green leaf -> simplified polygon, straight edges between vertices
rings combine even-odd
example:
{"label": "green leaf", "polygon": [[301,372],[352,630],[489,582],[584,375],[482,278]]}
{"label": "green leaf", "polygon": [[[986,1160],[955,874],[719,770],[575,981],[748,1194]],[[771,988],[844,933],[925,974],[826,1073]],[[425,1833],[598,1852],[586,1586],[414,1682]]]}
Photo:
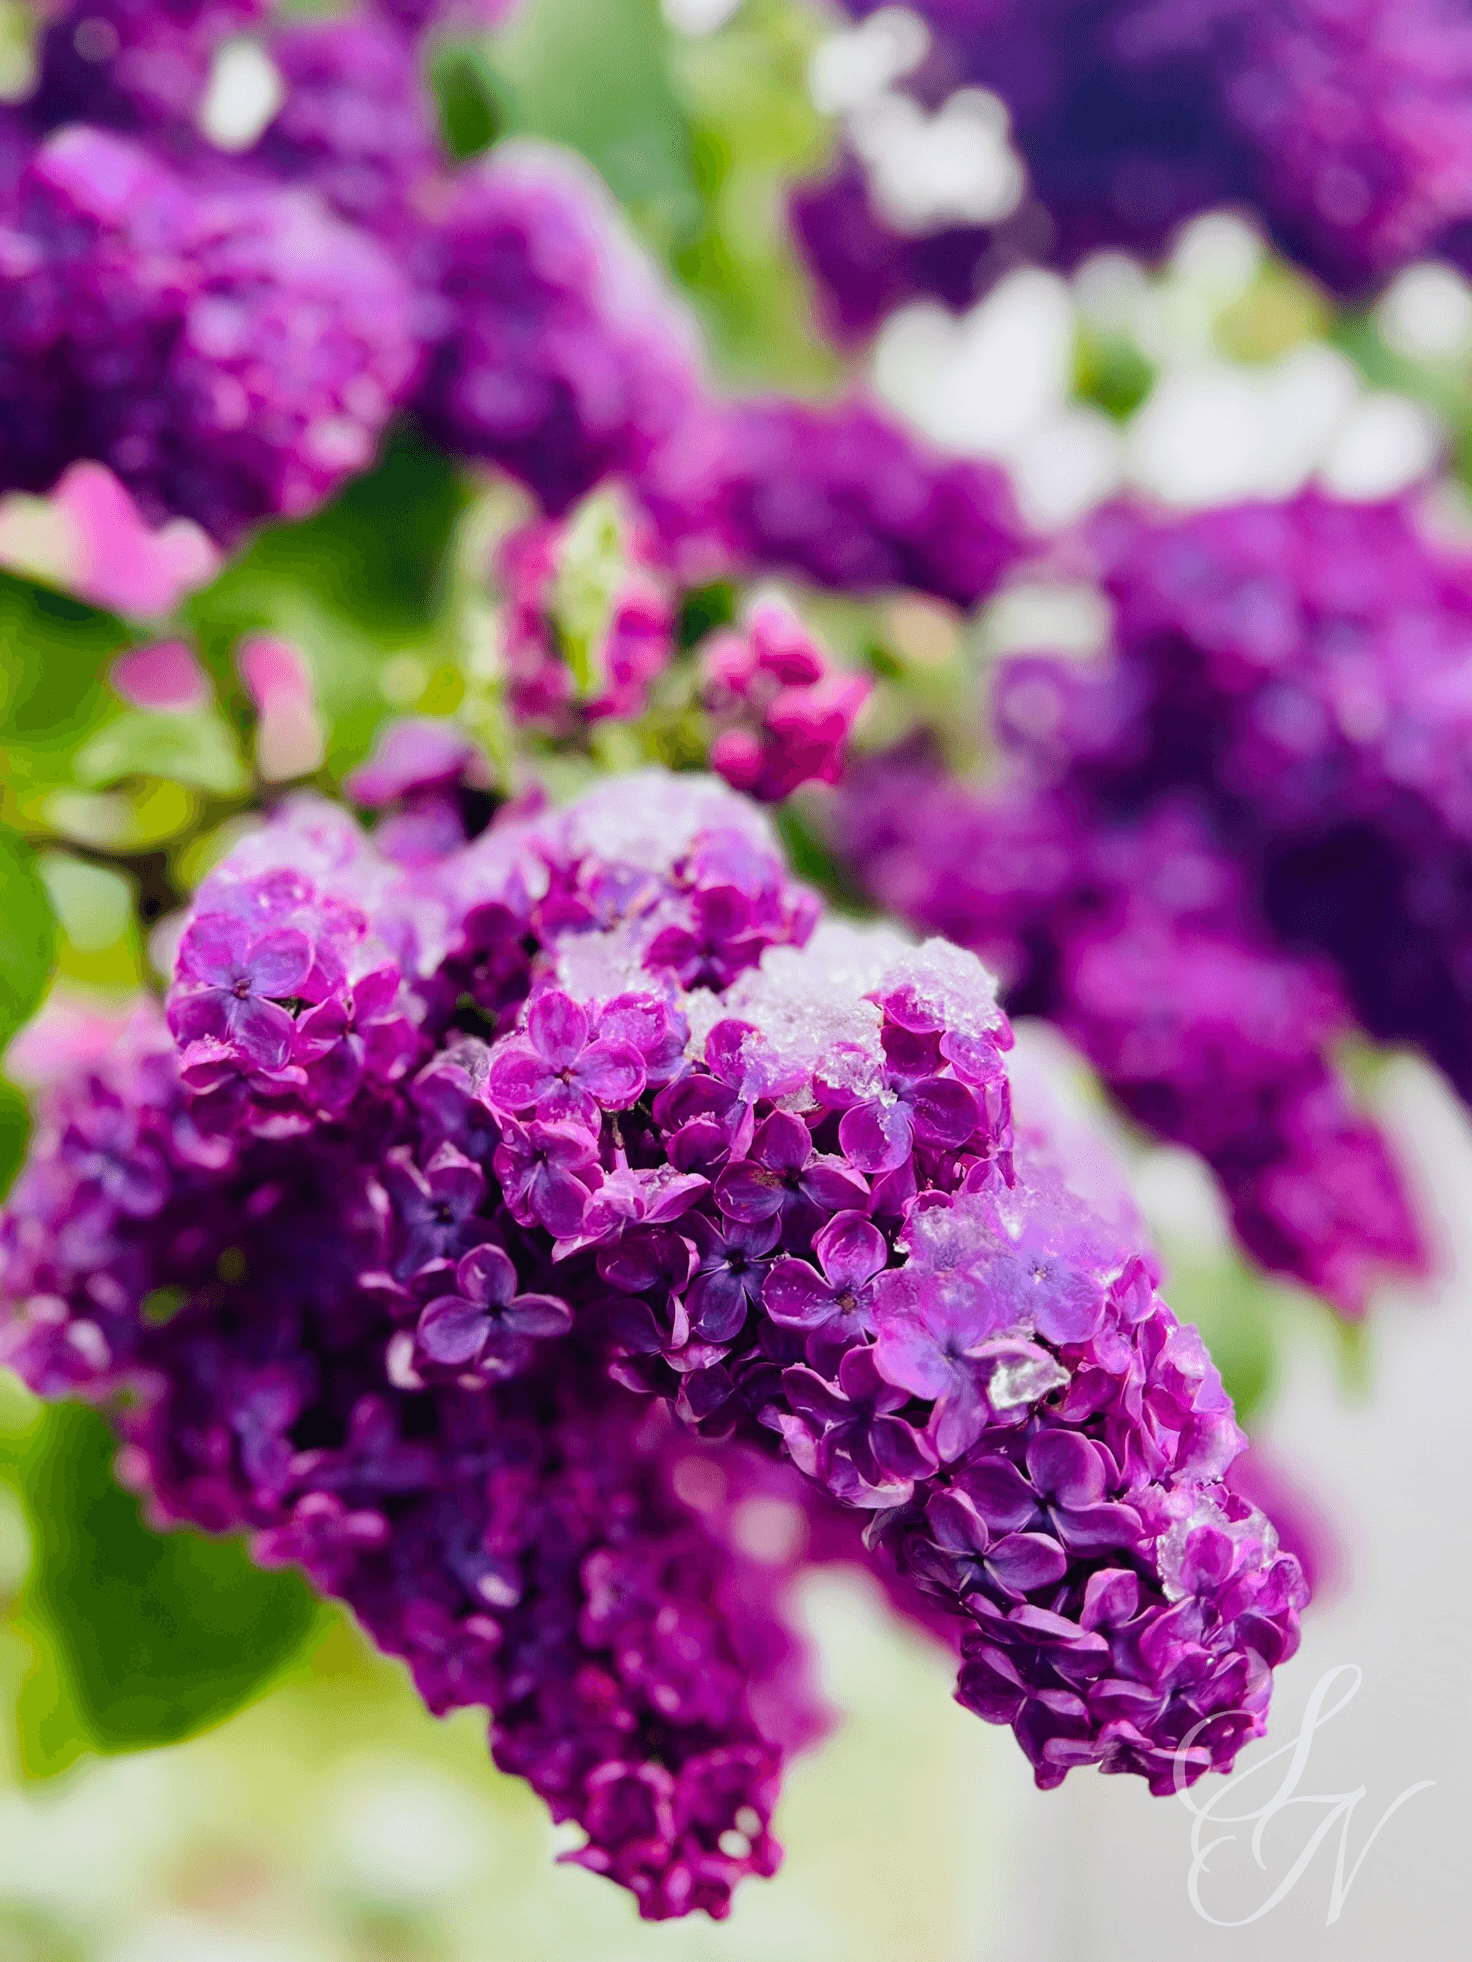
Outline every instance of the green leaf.
{"label": "green leaf", "polygon": [[506,110],[484,48],[476,43],[442,43],[431,54],[429,80],[440,111],[441,133],[446,147],[457,161],[481,155],[494,141],[506,119]]}
{"label": "green leaf", "polygon": [[75,770],[80,781],[101,788],[138,775],[164,778],[223,796],[240,794],[247,782],[236,739],[220,718],[213,713],[181,714],[137,710],[128,712],[97,732],[76,755]]}
{"label": "green leaf", "polygon": [[0,1045],[4,1044],[38,1005],[48,980],[55,950],[55,923],[48,895],[28,847],[11,832],[0,830]]}
{"label": "green leaf", "polygon": [[24,1160],[30,1134],[30,1112],[28,1102],[21,1091],[4,1079],[0,1079],[0,1198],[7,1193]]}
{"label": "green leaf", "polygon": [[177,1741],[217,1723],[270,1687],[320,1628],[324,1610],[303,1579],[291,1572],[265,1572],[253,1566],[240,1542],[187,1530],[153,1533],[141,1521],[138,1502],[117,1485],[110,1471],[117,1444],[103,1418],[83,1405],[46,1408],[17,1456],[16,1472],[35,1547],[33,1567],[14,1616],[37,1656],[17,1700],[20,1753],[27,1774],[47,1777],[89,1750],[113,1753]]}
{"label": "green leaf", "polygon": [[691,235],[701,222],[703,205],[695,180],[689,125],[669,73],[670,40],[658,0],[540,0],[494,43],[490,55],[511,131],[537,135],[579,151],[594,165],[625,209],[647,235],[664,246]]}

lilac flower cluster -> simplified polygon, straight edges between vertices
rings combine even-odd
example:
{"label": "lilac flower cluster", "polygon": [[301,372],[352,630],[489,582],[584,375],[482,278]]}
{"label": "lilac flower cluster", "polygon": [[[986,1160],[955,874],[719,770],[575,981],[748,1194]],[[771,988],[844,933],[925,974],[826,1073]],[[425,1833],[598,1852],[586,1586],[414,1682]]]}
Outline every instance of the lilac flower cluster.
{"label": "lilac flower cluster", "polygon": [[41,125],[50,129],[78,121],[126,131],[158,130],[186,143],[206,92],[214,55],[229,38],[257,26],[269,10],[267,0],[76,0],[51,12],[39,42],[37,82],[26,109]]}
{"label": "lilac flower cluster", "polygon": [[[870,172],[847,146],[829,176],[800,190],[792,205],[795,230],[825,290],[833,323],[843,336],[867,332],[896,304],[922,293],[963,308],[1011,265],[1037,257],[1067,268],[1097,249],[1124,249],[1155,257],[1181,220],[1221,205],[1251,205],[1279,245],[1342,296],[1361,296],[1413,259],[1438,252],[1465,264],[1472,214],[1471,23],[1456,0],[1034,0],[920,0],[915,9],[931,29],[931,48],[904,86],[924,110],[934,112],[962,89],[985,88],[1004,103],[1031,195],[989,224],[944,218],[899,231],[876,210]],[[855,18],[874,14],[880,0],[845,0]]]}
{"label": "lilac flower cluster", "polygon": [[313,190],[341,219],[392,245],[401,261],[423,252],[424,210],[443,162],[432,104],[419,76],[420,50],[393,24],[359,13],[335,20],[297,24],[274,32],[268,47],[283,86],[282,106],[241,161],[244,168]]}
{"label": "lilac flower cluster", "polygon": [[41,489],[78,453],[99,456],[126,483],[150,518],[182,511],[225,536],[263,515],[304,511],[370,457],[387,415],[409,386],[418,366],[410,293],[387,257],[365,237],[336,224],[311,200],[253,184],[196,187],[128,139],[78,126],[49,137],[31,156],[17,187],[13,227],[4,233],[0,266],[0,481]]}
{"label": "lilac flower cluster", "polygon": [[578,525],[548,519],[523,527],[503,540],[495,555],[494,571],[504,599],[501,632],[507,679],[507,701],[514,719],[566,734],[582,722],[639,716],[647,706],[651,688],[673,659],[676,622],[674,595],[642,528],[610,521],[611,536],[602,536],[593,513],[592,537],[581,536]]}
{"label": "lilac flower cluster", "polygon": [[[1363,1313],[1371,1286],[1388,1271],[1421,1267],[1426,1255],[1396,1161],[1378,1129],[1361,1112],[1335,1061],[1335,1048],[1353,1028],[1353,1015],[1328,961],[1280,945],[1259,912],[1250,878],[1191,797],[1166,796],[1146,811],[1092,807],[1068,790],[1023,783],[986,791],[959,784],[926,747],[911,747],[865,763],[847,779],[837,823],[843,853],[875,897],[902,917],[975,948],[1002,970],[1012,1011],[1049,1017],[1082,1050],[1130,1115],[1156,1135],[1199,1152],[1217,1174],[1241,1244],[1262,1264],[1319,1292],[1347,1316]],[[1019,666],[1011,678],[1017,711],[1032,685]]]}
{"label": "lilac flower cluster", "polygon": [[751,603],[742,630],[727,630],[710,637],[699,652],[707,704],[717,725],[709,751],[711,766],[736,789],[765,802],[780,801],[805,782],[835,782],[841,774],[850,731],[870,692],[870,683],[861,676],[838,669],[795,614],[779,599],[768,596]]}
{"label": "lilac flower cluster", "polygon": [[725,573],[787,572],[829,589],[868,594],[907,588],[967,608],[989,593],[1025,549],[1025,536],[1004,474],[993,465],[942,457],[860,397],[828,407],[770,399],[709,406],[657,452],[636,487],[679,571],[696,581]]}
{"label": "lilac flower cluster", "polygon": [[1024,663],[1004,688],[998,710],[1011,742],[1101,811],[1135,808],[1177,791],[1198,798],[1226,847],[1239,862],[1268,927],[1284,946],[1330,960],[1359,1021],[1377,1039],[1415,1042],[1443,1069],[1464,1099],[1472,1098],[1465,893],[1472,881],[1472,826],[1466,789],[1465,645],[1472,612],[1472,554],[1432,540],[1407,504],[1350,505],[1312,493],[1284,505],[1252,505],[1166,522],[1126,509],[1109,514],[1094,533],[1105,585],[1117,607],[1119,655],[1101,674]]}
{"label": "lilac flower cluster", "polygon": [[152,519],[184,514],[227,544],[260,517],[302,514],[371,460],[391,415],[408,408],[450,453],[494,463],[525,483],[554,518],[605,479],[621,479],[651,514],[661,551],[683,575],[700,580],[769,568],[864,592],[908,585],[968,604],[988,590],[1022,546],[1001,474],[932,456],[892,422],[858,403],[827,411],[781,402],[717,403],[702,382],[693,320],[668,292],[589,169],[550,147],[516,140],[458,168],[442,152],[415,42],[426,10],[411,6],[272,28],[266,40],[285,92],[279,110],[248,150],[226,154],[198,128],[211,63],[226,38],[256,18],[252,0],[79,3],[47,30],[37,91],[0,115],[0,489],[46,490],[79,457],[107,463]]}
{"label": "lilac flower cluster", "polygon": [[[404,870],[333,806],[303,799],[238,847],[201,889],[180,947],[164,1033],[151,1017],[55,1095],[3,1223],[4,1356],[44,1395],[126,1389],[124,1470],[165,1516],[251,1532],[259,1559],[298,1562],[410,1667],[430,1706],[490,1705],[496,1756],[588,1834],[580,1860],[632,1887],[646,1916],[725,1911],[734,1880],[775,1866],[769,1823],[781,1765],[822,1723],[778,1608],[797,1541],[763,1551],[746,1503],[805,1487],[813,1520],[860,1516],[891,1588],[918,1590],[961,1628],[963,1702],[1014,1727],[1044,1786],[1083,1762],[1142,1773],[1157,1792],[1225,1764],[1262,1727],[1272,1667],[1294,1650],[1303,1581],[1266,1520],[1220,1482],[1242,1442],[1210,1358],[1155,1294],[1157,1271],[1126,1206],[1085,1209],[1060,1140],[1012,1102],[1004,1056],[1012,1038],[980,963],[955,948],[825,923],[783,869],[757,809],[712,782],[650,773],[605,784],[563,812],[507,811],[477,837]],[[429,744],[421,734],[367,786],[385,797],[424,787]],[[815,1558],[836,1550],[824,1522],[809,1535]]]}
{"label": "lilac flower cluster", "polygon": [[453,451],[494,460],[531,487],[549,512],[558,516],[604,476],[637,475],[695,405],[698,380],[692,323],[662,288],[649,262],[622,231],[612,201],[588,168],[544,145],[518,141],[498,147],[492,159],[458,174],[436,231],[437,291],[446,322],[418,405],[429,429]]}

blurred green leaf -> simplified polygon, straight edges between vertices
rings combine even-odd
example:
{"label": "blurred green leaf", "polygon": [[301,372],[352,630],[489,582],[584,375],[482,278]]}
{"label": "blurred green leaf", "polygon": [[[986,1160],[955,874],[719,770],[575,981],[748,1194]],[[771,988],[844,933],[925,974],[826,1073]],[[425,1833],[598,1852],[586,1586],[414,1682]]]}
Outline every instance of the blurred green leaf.
{"label": "blurred green leaf", "polygon": [[508,106],[508,132],[540,136],[579,152],[592,163],[633,218],[665,251],[701,222],[702,203],[695,179],[689,126],[669,74],[669,35],[657,0],[537,0],[496,43],[492,52],[500,99]]}
{"label": "blurred green leaf", "polygon": [[247,778],[235,737],[219,717],[209,712],[186,714],[132,710],[93,735],[76,754],[75,771],[81,782],[103,788],[134,776],[153,776],[224,796],[238,795],[246,786]]}
{"label": "blurred green leaf", "polygon": [[4,1079],[0,1079],[0,1198],[7,1193],[23,1161],[30,1135],[30,1112],[27,1100],[21,1091]]}
{"label": "blurred green leaf", "polygon": [[0,830],[0,1044],[5,1043],[38,1005],[48,980],[55,947],[55,922],[47,892],[29,848],[11,832]]}
{"label": "blurred green leaf", "polygon": [[175,1742],[218,1722],[271,1686],[319,1628],[323,1610],[304,1581],[291,1572],[267,1573],[255,1567],[238,1541],[181,1530],[156,1535],[142,1523],[137,1500],[118,1487],[111,1472],[116,1443],[102,1416],[82,1405],[60,1405],[42,1411],[21,1441],[11,1443],[12,1467],[32,1532],[36,1557],[13,1618],[37,1652],[16,1704],[21,1758],[28,1775],[46,1776],[61,1770],[85,1751],[116,1752]]}
{"label": "blurred green leaf", "polygon": [[681,599],[676,631],[676,644],[682,651],[690,649],[708,634],[731,623],[736,614],[736,591],[729,582],[721,581],[686,590]]}
{"label": "blurred green leaf", "polygon": [[1149,393],[1155,380],[1155,369],[1134,342],[1121,335],[1103,332],[1080,322],[1075,336],[1073,390],[1077,398],[1094,404],[1110,416],[1122,421],[1132,415]]}
{"label": "blurred green leaf", "polygon": [[492,144],[507,119],[507,108],[483,44],[451,43],[438,46],[431,55],[430,84],[438,104],[442,137],[451,155],[460,161],[482,154]]}
{"label": "blurred green leaf", "polygon": [[117,617],[11,574],[0,572],[0,729],[7,739],[34,740],[50,746],[62,745],[87,726],[99,702],[105,699],[104,668],[108,656],[128,645],[129,631]]}
{"label": "blurred green leaf", "polygon": [[804,809],[791,799],[776,806],[773,814],[781,843],[794,872],[800,878],[818,887],[838,910],[863,914],[872,911],[850,873],[837,859]]}

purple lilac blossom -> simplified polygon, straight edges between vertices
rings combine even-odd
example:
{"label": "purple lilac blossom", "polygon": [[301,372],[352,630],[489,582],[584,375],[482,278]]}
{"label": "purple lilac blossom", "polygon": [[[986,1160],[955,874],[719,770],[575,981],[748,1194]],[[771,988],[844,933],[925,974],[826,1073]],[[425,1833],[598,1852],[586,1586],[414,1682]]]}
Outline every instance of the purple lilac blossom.
{"label": "purple lilac blossom", "polygon": [[419,365],[409,289],[387,256],[365,235],[334,222],[304,193],[259,186],[197,184],[122,138],[78,126],[55,134],[34,152],[20,182],[0,273],[0,479],[8,487],[44,489],[79,455],[97,456],[127,485],[147,518],[189,515],[224,542],[261,516],[304,513],[370,460],[388,416],[409,390]]}
{"label": "purple lilac blossom", "polygon": [[826,407],[772,399],[712,405],[687,419],[634,484],[679,570],[692,581],[736,572],[787,572],[837,590],[869,595],[905,587],[968,608],[989,592],[1024,550],[1024,537],[1004,475],[991,465],[942,457],[869,402],[857,398]]}
{"label": "purple lilac blossom", "polygon": [[1465,651],[1472,622],[1472,554],[1431,539],[1408,504],[1352,505],[1311,493],[1283,505],[1252,505],[1167,521],[1125,507],[1105,515],[1094,534],[1104,583],[1117,608],[1119,654],[1101,670],[1021,662],[1003,684],[997,709],[1008,743],[1100,814],[1141,809],[1171,794],[1197,799],[1281,944],[1331,963],[1359,1021],[1377,1039],[1418,1043],[1467,1099],[1472,1097],[1466,893],[1472,888],[1472,811],[1464,780],[1469,721]]}
{"label": "purple lilac blossom", "polygon": [[763,802],[778,802],[806,782],[834,783],[841,774],[851,729],[870,693],[871,682],[839,668],[789,607],[777,597],[761,596],[748,607],[742,628],[711,635],[699,652],[706,704],[716,725],[709,752],[711,766],[734,788]]}
{"label": "purple lilac blossom", "polygon": [[586,674],[576,673],[559,607],[559,585],[569,571],[577,575],[575,524],[542,519],[514,531],[497,547],[493,570],[504,599],[502,642],[508,703],[514,720],[564,736],[575,733],[579,724],[613,717],[636,718],[647,708],[651,689],[673,659],[677,609],[670,582],[661,570],[646,527],[621,527],[622,560],[596,630],[582,654]]}
{"label": "purple lilac blossom", "polygon": [[268,48],[286,90],[283,105],[242,161],[244,167],[292,184],[311,186],[342,219],[393,241],[400,256],[419,251],[423,222],[420,206],[432,200],[432,182],[446,162],[415,49],[392,26],[367,14],[338,20],[291,25],[273,34]]}
{"label": "purple lilac blossom", "polygon": [[432,434],[454,453],[492,460],[532,488],[549,514],[560,515],[598,481],[611,474],[637,474],[695,404],[698,386],[694,332],[689,318],[660,284],[651,264],[622,230],[616,209],[596,176],[573,157],[528,139],[500,144],[489,159],[463,168],[449,184],[432,243],[436,300],[442,319],[417,407]]}
{"label": "purple lilac blossom", "polygon": [[1218,1767],[1262,1729],[1272,1668],[1295,1648],[1302,1579],[1266,1520],[1220,1482],[1242,1442],[1206,1351],[1155,1294],[1158,1269],[1127,1206],[1089,1213],[1069,1183],[1068,1151],[1010,1103],[1010,1034],[985,969],[957,948],[828,923],[784,870],[761,812],[712,781],[648,772],[607,782],[565,810],[512,811],[432,865],[401,869],[334,806],[301,796],[234,850],[197,894],[162,1027],[153,1013],[54,1092],[2,1228],[5,1356],[41,1394],[122,1398],[123,1472],[164,1518],[250,1533],[259,1559],[298,1562],[410,1667],[429,1706],[489,1705],[494,1753],[588,1835],[574,1859],[631,1887],[645,1916],[726,1911],[734,1881],[777,1864],[769,1826],[782,1765],[823,1723],[780,1606],[803,1536],[756,1546],[743,1501],[781,1495],[818,1559],[845,1552],[832,1511],[866,1516],[870,1560],[897,1598],[959,1625],[962,1702],[1014,1728],[1045,1787],[1082,1762],[1143,1773],[1157,1792]]}
{"label": "purple lilac blossom", "polygon": [[496,807],[487,760],[464,730],[444,718],[412,717],[385,724],[368,759],[346,776],[343,788],[350,801],[380,814],[373,836],[374,848],[382,856],[405,866],[431,864],[449,855],[486,826]]}
{"label": "purple lilac blossom", "polygon": [[[1459,0],[997,0],[918,0],[932,37],[930,53],[903,86],[931,112],[965,86],[991,90],[1006,107],[1032,191],[1019,210],[989,226],[945,223],[901,233],[877,213],[862,164],[846,146],[832,172],[794,198],[793,225],[824,290],[829,319],[842,337],[868,332],[893,305],[923,293],[959,310],[1019,258],[1040,258],[1067,268],[1100,248],[1159,255],[1181,220],[1221,205],[1251,206],[1279,246],[1342,296],[1361,297],[1413,259],[1439,253],[1465,264],[1472,234],[1472,24]],[[854,16],[873,14],[879,0],[846,0]]]}
{"label": "purple lilac blossom", "polygon": [[911,747],[859,765],[844,785],[836,832],[844,856],[874,896],[904,919],[975,948],[1003,972],[1013,1013],[1047,1016],[1081,1049],[1131,1116],[1158,1136],[1200,1152],[1220,1180],[1238,1237],[1257,1260],[1323,1294],[1345,1315],[1362,1314],[1372,1285],[1388,1271],[1419,1269],[1428,1258],[1395,1156],[1377,1128],[1361,1111],[1335,1060],[1335,1048],[1353,1029],[1353,1013],[1328,961],[1281,945],[1258,910],[1251,880],[1192,799],[1166,799],[1146,812],[1104,809],[1026,781],[986,790],[958,783],[926,748]]}
{"label": "purple lilac blossom", "polygon": [[40,127],[49,129],[80,121],[193,147],[194,124],[204,99],[215,54],[226,41],[258,24],[269,10],[268,0],[75,0],[47,24],[39,43],[37,84],[25,107]]}

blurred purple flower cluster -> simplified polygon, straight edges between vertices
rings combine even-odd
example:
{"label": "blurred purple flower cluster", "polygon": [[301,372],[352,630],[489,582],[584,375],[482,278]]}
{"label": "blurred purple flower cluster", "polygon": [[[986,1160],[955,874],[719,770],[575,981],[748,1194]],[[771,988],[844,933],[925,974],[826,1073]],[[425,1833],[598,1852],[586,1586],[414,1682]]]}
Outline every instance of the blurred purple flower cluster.
{"label": "blurred purple flower cluster", "polygon": [[1314,495],[1171,520],[1118,506],[1093,524],[1091,540],[1116,617],[1116,650],[1101,663],[1027,657],[1008,662],[997,679],[994,716],[1012,774],[989,793],[960,786],[918,748],[871,761],[852,776],[840,825],[846,849],[875,894],[904,917],[982,950],[1004,969],[1014,1010],[1051,1016],[1086,1053],[1132,1114],[1160,1135],[1198,1149],[1217,1170],[1248,1250],[1356,1314],[1379,1271],[1424,1263],[1417,1226],[1390,1151],[1357,1109],[1334,1053],[1357,1025],[1382,1040],[1415,1042],[1472,1098],[1465,916],[1469,888],[1465,644],[1472,607],[1472,568],[1464,554],[1433,543],[1404,505],[1347,505]]}
{"label": "blurred purple flower cluster", "polygon": [[[963,309],[1013,264],[1041,260],[1067,268],[1101,248],[1157,256],[1181,220],[1224,205],[1249,206],[1283,250],[1344,297],[1364,296],[1409,261],[1439,253],[1465,265],[1472,250],[1472,22],[1460,0],[915,0],[928,33],[897,57],[889,118],[872,101],[855,107],[850,140],[827,177],[801,189],[793,202],[794,228],[825,293],[831,324],[843,338],[868,332],[894,307],[921,294]],[[894,114],[894,96],[920,113],[1006,134],[1021,166],[1013,192],[993,198],[995,209],[910,211],[884,195],[883,151],[909,130],[905,109]],[[876,0],[846,0],[847,11],[881,34],[891,17]],[[1001,107],[988,118],[983,91]]]}
{"label": "blurred purple flower cluster", "polygon": [[[939,460],[875,411],[716,402],[702,377],[693,320],[664,287],[591,170],[548,146],[516,140],[457,167],[444,151],[422,73],[424,8],[390,6],[328,23],[260,24],[256,6],[80,1],[46,29],[35,92],[0,113],[0,489],[46,490],[78,458],[105,463],[135,495],[150,521],[189,516],[226,544],[263,517],[302,515],[372,460],[391,417],[410,412],[451,453],[494,463],[523,481],[555,517],[605,478],[622,478],[656,515],[661,551],[705,579],[731,569],[796,568],[828,584],[866,589],[908,582],[970,603],[1021,548],[1006,486],[994,469]],[[243,148],[222,148],[200,132],[212,64],[231,35],[256,26],[283,92],[267,125]]]}
{"label": "blurred purple flower cluster", "polygon": [[[1211,1360],[1155,1293],[1159,1273],[1128,1203],[1085,1206],[1100,1180],[1027,1099],[1014,1114],[1006,1057],[1013,1039],[984,968],[956,947],[826,922],[784,869],[758,810],[710,780],[649,773],[607,782],[564,811],[506,808],[477,835],[425,840],[406,869],[331,804],[301,799],[240,845],[199,890],[161,1025],[150,1015],[54,1094],[3,1224],[4,1355],[41,1394],[108,1397],[119,1413],[126,1473],[164,1517],[250,1531],[259,1559],[298,1562],[410,1667],[429,1705],[489,1704],[495,1754],[588,1835],[576,1859],[633,1889],[646,1916],[726,1911],[735,1880],[776,1866],[769,1824],[782,1762],[823,1724],[780,1602],[801,1550],[858,1555],[857,1522],[891,1591],[960,1631],[962,1702],[1015,1731],[1045,1787],[1081,1763],[1143,1774],[1156,1792],[1225,1765],[1264,1724],[1272,1668],[1295,1649],[1303,1578],[1265,1518],[1221,1481],[1243,1443]],[[382,809],[462,782],[465,762],[419,728],[360,774],[357,793]],[[753,1535],[752,1498],[785,1503],[794,1533]]]}

